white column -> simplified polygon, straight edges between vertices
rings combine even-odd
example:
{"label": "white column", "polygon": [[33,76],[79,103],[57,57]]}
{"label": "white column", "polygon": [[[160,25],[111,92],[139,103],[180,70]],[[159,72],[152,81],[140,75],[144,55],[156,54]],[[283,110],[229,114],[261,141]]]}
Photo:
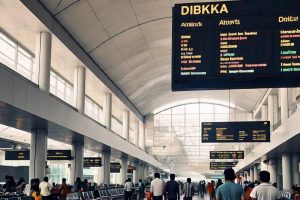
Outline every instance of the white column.
{"label": "white column", "polygon": [[257,180],[258,180],[258,172],[259,174],[258,170],[258,166],[256,165],[254,165],[253,170],[253,177],[254,181]]}
{"label": "white column", "polygon": [[281,182],[283,182],[282,177],[282,158],[277,158],[276,161],[277,161],[276,166],[277,182],[277,188],[281,190],[282,188],[283,183]]}
{"label": "white column", "polygon": [[135,138],[135,144],[138,148],[139,146],[139,120],[135,120],[134,124]]}
{"label": "white column", "polygon": [[267,105],[262,105],[261,112],[261,121],[265,121],[268,120],[268,109]]}
{"label": "white column", "polygon": [[297,184],[299,187],[300,183],[299,170],[299,155],[297,154],[293,154],[292,159],[292,165],[293,181],[293,185]]}
{"label": "white column", "polygon": [[104,184],[105,184],[109,185],[110,183],[110,157],[111,153],[110,150],[108,151],[103,151],[102,154],[102,158],[103,164],[101,168],[101,173],[103,173],[99,176],[103,179],[100,182]]}
{"label": "white column", "polygon": [[261,168],[261,171],[268,171],[268,167],[266,163],[265,164],[264,159],[262,159],[260,164]]}
{"label": "white column", "polygon": [[269,161],[269,163],[268,170],[270,174],[270,182],[273,183],[277,182],[277,170],[276,166],[277,164],[276,160],[272,159]]}
{"label": "white column", "polygon": [[288,92],[287,88],[280,88],[280,99],[281,115],[281,123],[285,122],[288,118]]}
{"label": "white column", "polygon": [[274,115],[275,111],[274,108],[275,110],[274,105],[274,95],[269,95],[268,98],[268,119],[270,122],[270,124],[271,128],[274,124]]}
{"label": "white column", "polygon": [[138,176],[139,172],[139,162],[138,161],[134,163],[135,169],[134,171],[133,169],[133,182],[134,184],[138,183],[139,175]]}
{"label": "white column", "polygon": [[38,84],[41,90],[45,92],[49,92],[50,90],[50,79],[51,59],[51,52],[52,38],[51,33],[47,32],[41,32],[37,34],[36,39],[35,60],[36,69],[39,71],[38,78]]}
{"label": "white column", "polygon": [[144,150],[145,150],[145,127],[143,122],[140,122],[140,148]]}
{"label": "white column", "polygon": [[123,157],[122,159],[121,157],[121,184],[124,185],[127,178],[128,163],[128,159],[127,157]]}
{"label": "white column", "polygon": [[83,174],[83,157],[84,145],[83,141],[74,141],[72,145],[72,149],[71,152],[73,159],[71,163],[70,184],[74,184],[75,181],[77,177],[81,178],[82,180]]}
{"label": "white column", "polygon": [[111,130],[111,125],[112,109],[112,94],[108,92],[105,95],[103,110],[104,120],[105,125],[108,130]]}
{"label": "white column", "polygon": [[292,181],[291,166],[291,162],[292,162],[290,154],[286,153],[285,152],[282,156],[282,172],[283,186],[283,190],[291,190],[292,186]]}
{"label": "white column", "polygon": [[250,179],[248,179],[252,182],[254,182],[254,168],[250,168]]}
{"label": "white column", "polygon": [[129,136],[130,120],[130,114],[128,110],[124,110],[123,113],[123,138],[127,140],[129,140]]}
{"label": "white column", "polygon": [[83,114],[84,113],[85,103],[85,89],[86,75],[85,77],[86,71],[84,66],[78,66],[74,71],[74,90],[73,101],[73,105],[79,110],[77,111]]}
{"label": "white column", "polygon": [[247,113],[247,121],[252,121],[253,119],[253,113]]}
{"label": "white column", "polygon": [[45,170],[47,157],[47,137],[48,133],[46,129],[40,129],[34,128],[36,129],[32,129],[31,134],[30,156],[29,181],[34,178],[38,178],[42,181],[46,174]]}

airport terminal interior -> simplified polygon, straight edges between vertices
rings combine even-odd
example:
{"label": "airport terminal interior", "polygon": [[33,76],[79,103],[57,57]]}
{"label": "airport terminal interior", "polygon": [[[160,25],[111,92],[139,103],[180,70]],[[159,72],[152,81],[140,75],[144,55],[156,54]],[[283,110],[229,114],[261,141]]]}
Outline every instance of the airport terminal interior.
{"label": "airport terminal interior", "polygon": [[[299,0],[208,1],[186,0],[0,0],[0,197],[5,199],[27,197],[34,179],[42,181],[46,175],[53,187],[59,187],[64,177],[70,188],[70,194],[75,194],[72,189],[77,177],[86,181],[89,188],[83,190],[81,196],[67,196],[70,200],[113,199],[123,199],[123,184],[130,178],[137,188],[140,179],[148,187],[155,173],[160,173],[160,178],[167,182],[171,173],[176,175],[176,180],[185,183],[187,178],[191,178],[196,194],[200,194],[199,183],[203,179],[206,183],[220,179],[225,183],[223,171],[227,168],[233,168],[236,173],[236,184],[258,183],[260,171],[269,171],[270,183],[275,184],[283,198],[292,199],[295,192],[300,193],[300,25],[300,13]],[[5,187],[12,177],[19,184],[15,191],[8,191]]]}

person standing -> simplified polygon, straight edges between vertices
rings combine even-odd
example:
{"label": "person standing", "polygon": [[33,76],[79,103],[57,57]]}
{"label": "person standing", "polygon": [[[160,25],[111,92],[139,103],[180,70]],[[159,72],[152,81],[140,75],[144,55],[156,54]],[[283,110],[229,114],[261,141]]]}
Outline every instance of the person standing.
{"label": "person standing", "polygon": [[145,190],[144,192],[145,188],[145,185],[142,180],[143,179],[139,179],[138,187],[138,191],[139,197],[137,197],[141,200],[143,200],[145,197]]}
{"label": "person standing", "polygon": [[191,178],[187,178],[187,182],[185,184],[183,188],[184,198],[186,200],[192,200],[192,198],[194,194],[194,188],[191,182]]}
{"label": "person standing", "polygon": [[233,169],[229,168],[224,170],[225,182],[225,183],[218,188],[216,198],[217,196],[217,200],[244,200],[244,192],[242,186],[234,183],[235,177],[235,173]]}
{"label": "person standing", "polygon": [[168,199],[169,200],[180,200],[180,198],[179,185],[177,181],[175,181],[175,174],[171,174],[170,177],[170,182],[169,180],[166,184],[166,188],[165,189],[166,195]]}
{"label": "person standing", "polygon": [[165,188],[165,184],[164,184],[163,180],[160,179],[160,175],[159,173],[155,173],[154,175],[155,179],[151,181],[150,187],[150,191],[152,194],[153,200],[162,200],[163,198]]}
{"label": "person standing", "polygon": [[278,189],[273,186],[269,183],[270,179],[270,173],[267,171],[262,171],[260,172],[259,173],[259,179],[261,183],[258,186],[254,187],[250,194],[250,196],[252,199],[253,200],[277,200],[279,195],[279,193]]}
{"label": "person standing", "polygon": [[131,178],[128,178],[128,179],[124,186],[125,200],[131,200],[133,188],[133,185],[131,181]]}
{"label": "person standing", "polygon": [[49,182],[48,184],[48,177],[44,177],[43,183],[42,181],[39,185],[40,193],[42,196],[42,200],[50,200],[51,198],[51,192],[50,192],[52,188],[52,186]]}
{"label": "person standing", "polygon": [[59,191],[59,199],[64,200],[66,199],[68,192],[68,185],[66,184],[66,180],[64,177],[62,180],[62,183],[60,187],[58,193]]}
{"label": "person standing", "polygon": [[74,192],[78,192],[82,191],[82,183],[80,177],[77,177],[75,182],[74,185],[74,189],[73,187]]}

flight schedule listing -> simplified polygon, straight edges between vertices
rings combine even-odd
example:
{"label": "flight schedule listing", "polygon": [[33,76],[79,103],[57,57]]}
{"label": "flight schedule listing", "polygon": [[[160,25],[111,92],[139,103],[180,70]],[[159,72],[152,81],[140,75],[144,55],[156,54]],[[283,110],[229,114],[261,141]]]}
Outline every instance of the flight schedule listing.
{"label": "flight schedule listing", "polygon": [[296,87],[300,85],[300,0],[289,1],[283,0],[272,1],[270,0],[253,0],[251,1],[238,1],[222,2],[175,4],[173,9],[172,44],[172,90],[176,91],[204,89],[241,89],[245,88],[282,87]]}
{"label": "flight schedule listing", "polygon": [[244,151],[210,151],[210,159],[244,159]]}
{"label": "flight schedule listing", "polygon": [[237,162],[210,162],[210,170],[224,170],[228,168],[232,168],[236,166],[237,164]]}
{"label": "flight schedule listing", "polygon": [[217,143],[238,142],[270,142],[270,121],[244,121],[242,122],[202,122],[202,143]]}

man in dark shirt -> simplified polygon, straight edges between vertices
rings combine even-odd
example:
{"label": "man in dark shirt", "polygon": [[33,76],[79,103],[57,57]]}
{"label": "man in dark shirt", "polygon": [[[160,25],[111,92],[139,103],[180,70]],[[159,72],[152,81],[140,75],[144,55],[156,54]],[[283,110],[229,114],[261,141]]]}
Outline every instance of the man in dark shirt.
{"label": "man in dark shirt", "polygon": [[171,174],[170,177],[171,180],[166,183],[166,186],[165,191],[168,198],[168,200],[180,200],[179,185],[177,181],[175,181],[175,174]]}

